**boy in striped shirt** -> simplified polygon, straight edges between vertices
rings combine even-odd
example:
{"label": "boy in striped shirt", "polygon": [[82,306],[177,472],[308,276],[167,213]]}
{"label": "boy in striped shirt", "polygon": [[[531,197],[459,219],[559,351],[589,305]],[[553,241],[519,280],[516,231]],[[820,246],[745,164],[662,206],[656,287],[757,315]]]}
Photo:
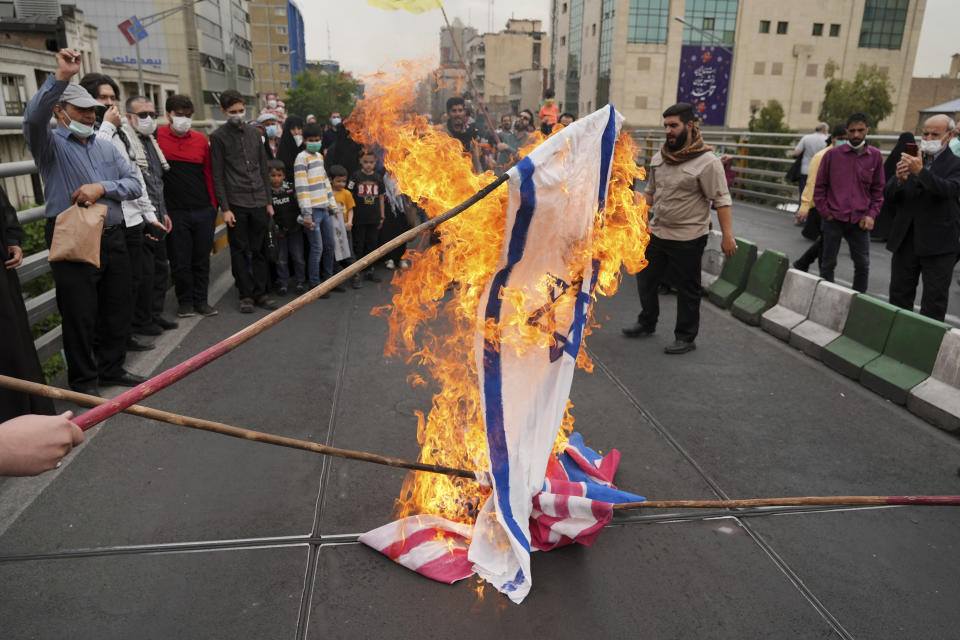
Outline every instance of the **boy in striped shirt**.
{"label": "boy in striped shirt", "polygon": [[[308,124],[302,128],[306,149],[297,155],[294,166],[294,183],[301,214],[296,220],[305,227],[310,249],[308,264],[308,276],[311,288],[316,286],[333,275],[334,263],[334,231],[331,217],[337,210],[335,198],[324,167],[324,158],[321,153],[322,139],[322,130],[317,124]],[[343,292],[345,288],[337,285],[333,290]],[[328,293],[320,297],[328,297]]]}

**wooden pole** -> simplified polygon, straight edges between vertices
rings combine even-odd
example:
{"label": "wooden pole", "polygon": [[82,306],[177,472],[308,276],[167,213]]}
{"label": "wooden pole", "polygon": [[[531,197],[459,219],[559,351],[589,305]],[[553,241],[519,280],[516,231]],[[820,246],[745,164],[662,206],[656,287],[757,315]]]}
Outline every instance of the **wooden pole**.
{"label": "wooden pole", "polygon": [[217,344],[108,401],[76,417],[73,422],[85,430],[118,413],[189,375],[288,317],[361,271],[389,252],[415,238],[421,233],[429,230],[454,217],[486,196],[509,179],[509,174],[505,173],[457,206],[403,233],[299,297]]}
{"label": "wooden pole", "polygon": [[[439,465],[433,465],[382,456],[375,454],[327,446],[312,442],[285,437],[237,427],[221,423],[150,408],[139,405],[133,405],[123,408],[123,412],[184,427],[197,429],[262,443],[304,450],[325,455],[367,462],[417,471],[425,471],[476,480],[475,472]],[[84,406],[96,407],[112,402],[106,399],[16,378],[0,375],[0,386],[19,391],[61,400],[66,400]]]}
{"label": "wooden pole", "polygon": [[731,500],[654,500],[639,502],[617,504],[613,506],[613,510],[621,510],[643,508],[738,508],[792,506],[912,505],[919,506],[960,506],[960,495],[919,495],[917,496],[833,496],[766,498]]}

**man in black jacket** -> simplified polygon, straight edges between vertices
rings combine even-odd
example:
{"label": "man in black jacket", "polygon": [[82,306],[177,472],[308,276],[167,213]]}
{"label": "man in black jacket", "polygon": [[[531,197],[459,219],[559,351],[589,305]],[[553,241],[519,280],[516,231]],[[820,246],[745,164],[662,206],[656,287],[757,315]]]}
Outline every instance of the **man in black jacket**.
{"label": "man in black jacket", "polygon": [[889,294],[890,303],[912,311],[918,279],[922,277],[923,288],[920,313],[936,320],[943,320],[948,306],[948,293],[953,270],[960,248],[960,159],[949,150],[948,143],[954,128],[954,121],[945,115],[935,115],[925,122],[918,156],[903,154],[894,175],[887,184],[883,195],[894,203],[894,216],[887,247],[893,253]]}

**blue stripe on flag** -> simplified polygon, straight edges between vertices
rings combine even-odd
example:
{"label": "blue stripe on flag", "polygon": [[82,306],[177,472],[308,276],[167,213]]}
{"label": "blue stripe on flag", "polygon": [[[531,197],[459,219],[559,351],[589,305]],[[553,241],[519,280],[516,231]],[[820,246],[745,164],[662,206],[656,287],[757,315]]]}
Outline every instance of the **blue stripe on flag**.
{"label": "blue stripe on flag", "polygon": [[[529,541],[513,515],[510,500],[510,472],[503,413],[502,388],[501,345],[487,337],[484,342],[484,389],[486,408],[486,426],[491,467],[497,488],[498,508],[511,533],[526,551],[530,551]],[[536,194],[533,178],[535,167],[528,156],[516,165],[521,179],[520,190],[521,199],[512,229],[506,265],[493,278],[485,311],[485,318],[499,322],[502,305],[502,290],[508,280],[513,266],[522,258],[529,229],[536,207]]]}
{"label": "blue stripe on flag", "polygon": [[608,105],[608,120],[602,137],[601,148],[600,179],[598,200],[600,212],[604,210],[605,206],[610,165],[612,158],[616,135],[616,112],[613,105]]}

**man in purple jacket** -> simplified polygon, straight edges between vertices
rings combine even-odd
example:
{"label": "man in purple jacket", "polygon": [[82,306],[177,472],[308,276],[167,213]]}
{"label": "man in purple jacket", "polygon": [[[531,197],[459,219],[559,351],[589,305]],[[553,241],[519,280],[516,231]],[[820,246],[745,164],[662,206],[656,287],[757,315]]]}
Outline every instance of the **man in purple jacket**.
{"label": "man in purple jacket", "polygon": [[822,218],[822,230],[823,242],[820,275],[826,280],[832,282],[842,239],[846,239],[854,264],[853,289],[865,293],[868,286],[870,233],[883,202],[884,176],[882,155],[879,150],[866,144],[865,138],[869,130],[867,116],[857,113],[846,119],[847,144],[833,148],[823,156],[816,179],[814,203]]}

